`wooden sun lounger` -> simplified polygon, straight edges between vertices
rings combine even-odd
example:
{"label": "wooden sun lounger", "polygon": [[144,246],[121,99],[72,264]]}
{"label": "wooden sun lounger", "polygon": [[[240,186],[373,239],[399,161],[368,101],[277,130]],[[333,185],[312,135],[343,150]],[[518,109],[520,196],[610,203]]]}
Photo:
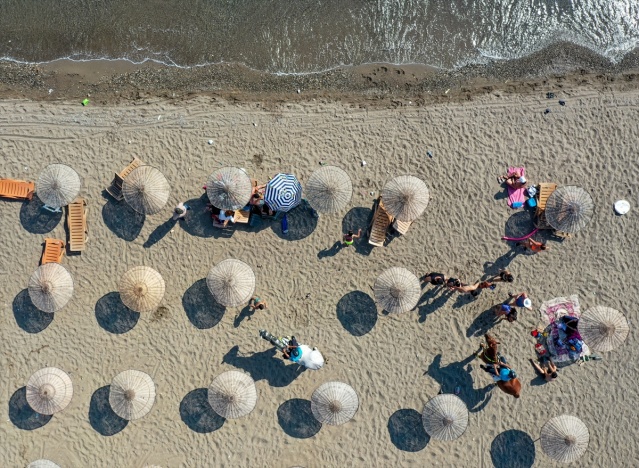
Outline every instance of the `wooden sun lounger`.
{"label": "wooden sun lounger", "polygon": [[539,183],[539,190],[537,200],[536,216],[540,216],[545,210],[547,202],[549,197],[557,188],[557,184],[553,183]]}
{"label": "wooden sun lounger", "polygon": [[0,197],[12,199],[31,200],[35,190],[35,183],[31,181],[27,181],[10,179],[0,178]]}
{"label": "wooden sun lounger", "polygon": [[234,214],[234,217],[235,223],[249,223],[250,214],[250,210],[236,210]]}
{"label": "wooden sun lounger", "polygon": [[401,235],[405,235],[412,224],[412,222],[405,222],[395,219],[392,225],[393,228]]}
{"label": "wooden sun lounger", "polygon": [[110,185],[106,190],[112,197],[119,201],[123,200],[122,188],[122,184],[124,179],[135,169],[140,166],[144,164],[139,158],[134,157],[131,163],[126,167],[119,173],[114,173],[114,178]]}
{"label": "wooden sun lounger", "polygon": [[65,252],[65,243],[61,240],[49,238],[44,238],[44,248],[40,263],[43,265],[49,263],[61,263],[63,257]]}
{"label": "wooden sun lounger", "polygon": [[391,223],[391,219],[384,207],[382,200],[380,195],[377,204],[370,229],[369,238],[369,244],[376,246],[383,247],[386,239],[386,232]]}
{"label": "wooden sun lounger", "polygon": [[67,206],[67,225],[69,233],[69,250],[75,252],[84,251],[86,247],[86,243],[88,236],[88,232],[86,220],[87,216],[86,202],[83,198],[79,198]]}

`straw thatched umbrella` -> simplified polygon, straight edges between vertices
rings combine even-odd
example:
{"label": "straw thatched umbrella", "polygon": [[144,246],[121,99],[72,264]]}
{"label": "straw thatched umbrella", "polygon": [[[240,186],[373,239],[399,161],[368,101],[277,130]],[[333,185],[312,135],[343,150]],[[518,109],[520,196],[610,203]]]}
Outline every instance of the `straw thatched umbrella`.
{"label": "straw thatched umbrella", "polygon": [[257,401],[257,391],[253,379],[248,375],[239,371],[227,371],[217,376],[208,388],[208,399],[209,403],[215,412],[226,419],[236,419],[247,415],[255,408]]}
{"label": "straw thatched umbrella", "polygon": [[594,209],[594,204],[591,195],[580,187],[572,186],[563,186],[555,190],[548,198],[545,211],[546,219],[549,225],[556,230],[568,233],[575,233],[584,227],[589,222],[593,215]]}
{"label": "straw thatched umbrella", "polygon": [[155,310],[162,300],[165,290],[165,283],[160,273],[150,267],[141,266],[132,268],[125,273],[120,280],[119,289],[121,300],[128,308],[137,312],[147,312]]}
{"label": "straw thatched umbrella", "polygon": [[148,374],[135,370],[128,370],[120,373],[114,378],[110,386],[109,403],[114,412],[123,419],[130,420],[135,420],[143,417],[150,411],[154,403],[156,392],[154,383]]}
{"label": "straw thatched umbrella", "polygon": [[44,459],[40,459],[30,463],[27,467],[28,468],[60,468],[60,466],[49,460]]}
{"label": "straw thatched umbrella", "polygon": [[41,369],[32,375],[28,381],[26,388],[26,398],[29,405],[35,412],[45,415],[50,415],[62,411],[71,401],[73,394],[73,386],[70,377],[63,371],[57,368],[52,367]]}
{"label": "straw thatched umbrella", "polygon": [[73,284],[73,280],[69,272],[61,265],[57,263],[49,263],[40,266],[30,277],[28,285],[28,292],[32,302],[39,309],[45,312],[52,313],[57,311],[64,307],[72,297],[74,288]]}
{"label": "straw thatched umbrella", "polygon": [[210,175],[207,184],[206,190],[209,199],[214,206],[222,210],[237,210],[242,208],[249,203],[252,192],[252,186],[251,181],[247,173],[242,169],[231,167],[225,167],[217,170]]}
{"label": "straw thatched umbrella", "polygon": [[589,443],[589,431],[585,424],[577,417],[566,415],[551,418],[542,428],[540,437],[542,450],[548,456],[554,460],[565,463],[569,463],[574,461],[581,457],[585,452]]}
{"label": "straw thatched umbrella", "polygon": [[428,189],[425,183],[421,180],[413,176],[406,175],[396,177],[387,182],[382,191],[381,195],[387,212],[399,221],[407,222],[411,222],[418,218],[423,212],[427,206],[430,198]]}
{"label": "straw thatched umbrella", "polygon": [[44,204],[49,207],[58,210],[72,202],[78,196],[81,186],[80,176],[71,167],[61,164],[51,164],[42,171],[37,181],[36,186],[37,195]]}
{"label": "straw thatched umbrella", "polygon": [[241,305],[247,302],[253,293],[255,288],[255,275],[250,266],[240,260],[232,259],[226,259],[210,269],[206,279],[207,285],[210,291],[218,303],[224,306],[232,307]]}
{"label": "straw thatched umbrella", "polygon": [[398,313],[408,311],[415,308],[421,295],[421,287],[418,278],[405,268],[397,267],[393,267],[383,272],[376,280],[374,286],[374,294],[377,301],[383,309],[390,313]]}
{"label": "straw thatched umbrella", "polygon": [[306,185],[305,190],[307,200],[314,209],[320,212],[336,212],[344,208],[350,201],[352,194],[352,183],[347,173],[338,167],[332,166],[325,166],[312,173]]}
{"label": "straw thatched umbrella", "polygon": [[604,352],[610,351],[623,343],[627,337],[629,332],[629,326],[628,321],[622,313],[614,309],[602,306],[596,306],[583,313],[578,324],[578,329],[583,339],[589,347],[596,351]]}
{"label": "straw thatched umbrella", "polygon": [[314,416],[318,421],[324,424],[335,425],[340,425],[346,423],[354,416],[358,409],[359,405],[359,399],[354,389],[350,386],[342,382],[332,381],[320,385],[313,393],[311,399],[311,409]]}
{"label": "straw thatched umbrella", "polygon": [[123,185],[122,192],[127,203],[137,212],[150,215],[157,213],[164,207],[168,200],[170,192],[170,187],[168,182],[164,175],[157,169],[151,166],[140,166],[132,171],[124,180]]}
{"label": "straw thatched umbrella", "polygon": [[459,438],[465,431],[468,425],[468,410],[465,404],[458,396],[451,394],[439,394],[427,402],[424,407],[422,414],[422,422],[427,433],[434,439],[447,441]]}

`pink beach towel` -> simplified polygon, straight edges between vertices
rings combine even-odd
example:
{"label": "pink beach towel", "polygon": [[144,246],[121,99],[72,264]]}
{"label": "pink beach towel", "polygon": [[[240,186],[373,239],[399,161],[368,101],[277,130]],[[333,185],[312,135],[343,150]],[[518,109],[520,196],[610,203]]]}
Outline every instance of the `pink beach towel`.
{"label": "pink beach towel", "polygon": [[[513,208],[513,204],[519,202],[523,206],[525,199],[524,193],[526,189],[522,187],[523,188],[514,189],[510,187],[507,187],[508,193],[508,203],[509,207]],[[525,176],[525,167],[510,167],[508,170],[508,176],[511,176],[514,172],[519,172],[521,176]]]}

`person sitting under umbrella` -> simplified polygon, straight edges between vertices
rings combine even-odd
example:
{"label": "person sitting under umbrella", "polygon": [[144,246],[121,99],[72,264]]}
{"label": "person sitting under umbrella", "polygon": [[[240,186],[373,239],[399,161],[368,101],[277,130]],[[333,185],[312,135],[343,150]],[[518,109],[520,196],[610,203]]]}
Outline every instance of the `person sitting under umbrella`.
{"label": "person sitting under umbrella", "polygon": [[220,211],[218,218],[221,224],[225,227],[228,225],[229,221],[233,223],[235,223],[234,215],[234,211],[230,210],[225,210],[227,211]]}

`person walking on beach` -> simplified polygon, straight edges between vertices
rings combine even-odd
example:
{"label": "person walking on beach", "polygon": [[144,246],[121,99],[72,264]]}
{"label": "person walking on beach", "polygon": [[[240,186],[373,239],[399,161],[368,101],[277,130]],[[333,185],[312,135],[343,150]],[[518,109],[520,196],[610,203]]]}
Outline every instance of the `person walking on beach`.
{"label": "person walking on beach", "polygon": [[361,229],[359,229],[357,234],[355,235],[352,230],[349,230],[343,237],[343,241],[346,247],[353,245],[354,241],[354,239],[359,238],[361,235]]}
{"label": "person walking on beach", "polygon": [[526,292],[522,292],[517,294],[509,293],[509,299],[508,304],[512,306],[523,307],[528,308],[526,309],[532,310],[532,303]]}
{"label": "person walking on beach", "polygon": [[260,310],[264,310],[268,308],[268,306],[267,302],[263,300],[259,297],[258,296],[254,296],[250,299],[248,307],[250,311]]}
{"label": "person walking on beach", "polygon": [[510,283],[514,281],[514,276],[509,270],[505,269],[500,269],[502,270],[499,270],[498,274],[491,278],[489,281],[493,283],[500,282],[508,282]]}
{"label": "person walking on beach", "polygon": [[496,316],[499,317],[504,318],[511,323],[517,320],[517,316],[518,314],[517,310],[513,307],[506,303],[494,305],[492,309]]}
{"label": "person walking on beach", "polygon": [[529,238],[522,242],[518,242],[516,245],[524,248],[524,250],[528,249],[534,253],[538,253],[539,252],[549,250],[545,243],[539,242],[531,238]]}
{"label": "person walking on beach", "polygon": [[172,219],[175,220],[183,220],[186,215],[187,211],[191,209],[189,206],[181,202],[174,208],[174,211]]}
{"label": "person walking on beach", "polygon": [[422,277],[421,282],[425,284],[429,283],[432,285],[439,286],[443,285],[446,281],[447,279],[445,275],[441,273],[432,272]]}

